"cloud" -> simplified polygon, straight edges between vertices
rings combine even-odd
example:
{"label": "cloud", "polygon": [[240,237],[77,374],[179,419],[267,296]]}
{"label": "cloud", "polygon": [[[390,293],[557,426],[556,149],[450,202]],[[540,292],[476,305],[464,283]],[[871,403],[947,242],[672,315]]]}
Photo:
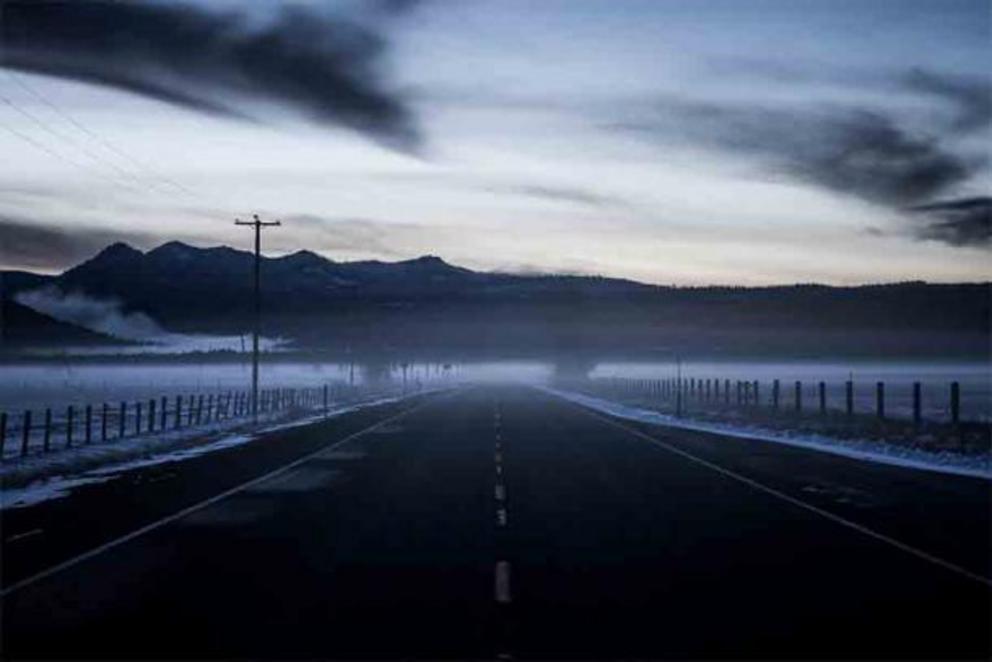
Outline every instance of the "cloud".
{"label": "cloud", "polygon": [[74,223],[46,224],[23,220],[0,214],[0,268],[5,265],[19,268],[49,271],[63,269],[91,256],[112,243],[119,241],[140,245],[151,245],[158,240],[151,235],[82,226]]}
{"label": "cloud", "polygon": [[563,202],[593,207],[625,206],[626,202],[619,198],[576,187],[541,185],[515,185],[504,187],[488,186],[489,190],[521,195],[557,202]]}
{"label": "cloud", "polygon": [[709,61],[709,69],[717,74],[732,76],[736,79],[747,77],[792,86],[806,85],[814,88],[828,86],[860,91],[909,93],[943,102],[952,112],[951,124],[945,128],[958,133],[969,133],[983,128],[992,123],[992,83],[988,78],[975,77],[916,67],[905,71],[868,71],[835,66],[822,62],[788,62],[758,58],[714,58]]}
{"label": "cloud", "polygon": [[892,206],[902,206],[924,200],[970,178],[979,164],[946,148],[936,139],[910,131],[883,113],[861,109],[774,108],[668,99],[657,106],[654,118],[614,124],[615,129],[640,133],[656,140],[671,141],[680,139],[755,158],[763,170],[807,182],[841,193]]}
{"label": "cloud", "polygon": [[924,220],[924,225],[916,229],[916,236],[922,239],[935,240],[954,246],[988,247],[992,245],[992,197],[974,197],[955,200],[941,201],[912,207],[907,210]]}
{"label": "cloud", "polygon": [[[406,256],[410,249],[406,244],[418,232],[427,232],[426,228],[397,223],[391,223],[367,219],[335,219],[306,214],[286,215],[286,222],[308,238],[308,245],[316,250],[339,253],[374,255],[378,257],[396,258]],[[293,248],[287,244],[286,249]]]}
{"label": "cloud", "polygon": [[902,84],[911,90],[945,100],[953,106],[955,113],[951,128],[959,132],[967,133],[986,127],[992,122],[992,85],[987,78],[983,79],[947,75],[921,69],[913,69],[902,78]]}
{"label": "cloud", "polygon": [[[350,128],[391,147],[409,152],[421,144],[421,135],[405,100],[387,85],[381,61],[388,47],[385,38],[371,27],[304,6],[289,6],[268,19],[245,12],[212,12],[191,5],[142,2],[87,2],[16,0],[5,2],[0,34],[4,67],[90,82],[127,91],[193,110],[239,118],[249,117],[244,101],[274,102],[295,109],[316,122]],[[383,12],[394,13],[408,9],[414,2],[380,2]]]}

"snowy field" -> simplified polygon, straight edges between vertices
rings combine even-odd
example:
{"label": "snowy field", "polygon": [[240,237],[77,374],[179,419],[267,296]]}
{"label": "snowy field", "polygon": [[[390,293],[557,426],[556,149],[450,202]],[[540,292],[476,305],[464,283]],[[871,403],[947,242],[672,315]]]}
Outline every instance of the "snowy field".
{"label": "snowy field", "polygon": [[546,392],[603,413],[634,421],[705,432],[710,432],[732,437],[796,446],[860,460],[936,472],[992,479],[992,459],[989,455],[967,456],[950,452],[939,453],[904,447],[873,440],[843,440],[796,432],[763,429],[756,426],[733,425],[676,418],[656,411],[632,406],[568,390],[545,387]]}

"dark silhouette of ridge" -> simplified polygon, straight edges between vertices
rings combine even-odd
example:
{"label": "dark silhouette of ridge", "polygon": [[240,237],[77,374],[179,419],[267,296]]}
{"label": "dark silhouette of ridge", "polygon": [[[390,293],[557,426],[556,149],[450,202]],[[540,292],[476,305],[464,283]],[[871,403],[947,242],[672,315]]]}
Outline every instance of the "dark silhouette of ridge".
{"label": "dark silhouette of ridge", "polygon": [[[475,271],[450,264],[433,254],[399,262],[365,261],[337,262],[303,249],[285,256],[264,258],[261,266],[266,333],[287,336],[308,347],[421,347],[535,351],[576,350],[728,354],[754,353],[820,355],[841,352],[867,355],[984,356],[988,354],[990,283],[933,284],[918,282],[842,287],[808,284],[766,287],[666,287],[596,276],[520,275]],[[250,326],[252,253],[227,247],[199,248],[173,240],[145,253],[119,242],[56,277],[12,272],[6,280],[8,295],[49,284],[67,292],[119,301],[125,312],[138,311],[148,314],[165,327],[177,332],[240,333]]]}

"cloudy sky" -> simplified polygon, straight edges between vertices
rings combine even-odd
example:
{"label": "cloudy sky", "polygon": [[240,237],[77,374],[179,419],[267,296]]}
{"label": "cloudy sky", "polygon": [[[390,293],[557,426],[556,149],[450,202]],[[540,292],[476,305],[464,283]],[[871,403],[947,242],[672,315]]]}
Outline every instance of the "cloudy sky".
{"label": "cloudy sky", "polygon": [[0,267],[59,271],[118,239],[146,249],[168,240],[250,246],[250,237],[232,221],[255,212],[285,223],[264,237],[268,253],[312,249],[334,259],[403,259],[430,253],[471,268],[601,274],[677,284],[858,283],[915,279],[946,281],[989,279],[990,275],[990,11],[987,0],[699,0],[392,0],[247,3],[228,0],[117,2],[112,1],[4,0],[0,20]]}

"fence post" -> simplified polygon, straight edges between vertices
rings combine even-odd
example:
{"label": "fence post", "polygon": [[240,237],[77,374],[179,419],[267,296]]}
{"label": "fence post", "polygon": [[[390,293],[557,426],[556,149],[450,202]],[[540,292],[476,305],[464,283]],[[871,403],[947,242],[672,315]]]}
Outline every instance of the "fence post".
{"label": "fence post", "polygon": [[802,388],[801,381],[797,380],[795,383],[795,412],[801,412],[802,408]]}
{"label": "fence post", "polygon": [[325,418],[328,415],[329,411],[328,384],[323,384],[323,406]]}
{"label": "fence post", "polygon": [[167,424],[167,400],[166,396],[161,396],[160,430],[165,431]]}
{"label": "fence post", "polygon": [[135,434],[140,435],[141,431],[142,409],[142,401],[137,401],[135,405],[135,409],[136,413],[135,418]]}
{"label": "fence post", "polygon": [[760,405],[759,382],[758,380],[753,380],[753,403],[756,407]]}
{"label": "fence post", "polygon": [[85,410],[85,429],[84,436],[85,444],[89,445],[92,441],[92,405],[86,405]]}
{"label": "fence post", "polygon": [[819,404],[820,414],[825,415],[827,410],[826,403],[826,391],[825,382],[820,381],[818,385]]}
{"label": "fence post", "polygon": [[853,415],[853,400],[854,402],[853,393],[853,381],[847,380],[845,384],[846,413],[849,417]]}
{"label": "fence post", "polygon": [[50,446],[52,422],[52,414],[50,408],[46,408],[45,415],[45,423],[43,441],[43,452],[49,452]]}
{"label": "fence post", "polygon": [[0,460],[2,460],[6,441],[7,421],[7,416],[6,412],[0,412]]}
{"label": "fence post", "polygon": [[126,431],[126,420],[127,406],[125,401],[121,401],[119,406],[118,439],[124,438]]}
{"label": "fence post", "polygon": [[920,382],[913,382],[913,417],[914,425],[919,426],[922,418],[921,403],[921,386]]}
{"label": "fence post", "polygon": [[952,423],[956,425],[960,422],[960,389],[959,382],[956,381],[951,383],[950,390],[950,410]]}
{"label": "fence post", "polygon": [[154,431],[156,408],[156,401],[154,397],[149,400],[148,423],[148,431],[150,432]]}
{"label": "fence post", "polygon": [[774,379],[772,387],[772,403],[773,409],[778,410],[779,406],[780,396],[780,382],[778,379]]}
{"label": "fence post", "polygon": [[884,394],[884,382],[878,381],[876,385],[876,412],[879,419],[885,419]]}
{"label": "fence post", "polygon": [[27,455],[29,445],[31,429],[31,411],[27,409],[24,413],[22,423],[22,432],[21,455],[23,456]]}
{"label": "fence post", "polygon": [[101,416],[101,441],[103,442],[107,441],[108,413],[108,405],[105,401],[102,405]]}
{"label": "fence post", "polygon": [[73,430],[74,424],[73,420],[74,416],[74,411],[73,406],[69,405],[67,409],[66,447],[68,448],[71,447],[73,438]]}

